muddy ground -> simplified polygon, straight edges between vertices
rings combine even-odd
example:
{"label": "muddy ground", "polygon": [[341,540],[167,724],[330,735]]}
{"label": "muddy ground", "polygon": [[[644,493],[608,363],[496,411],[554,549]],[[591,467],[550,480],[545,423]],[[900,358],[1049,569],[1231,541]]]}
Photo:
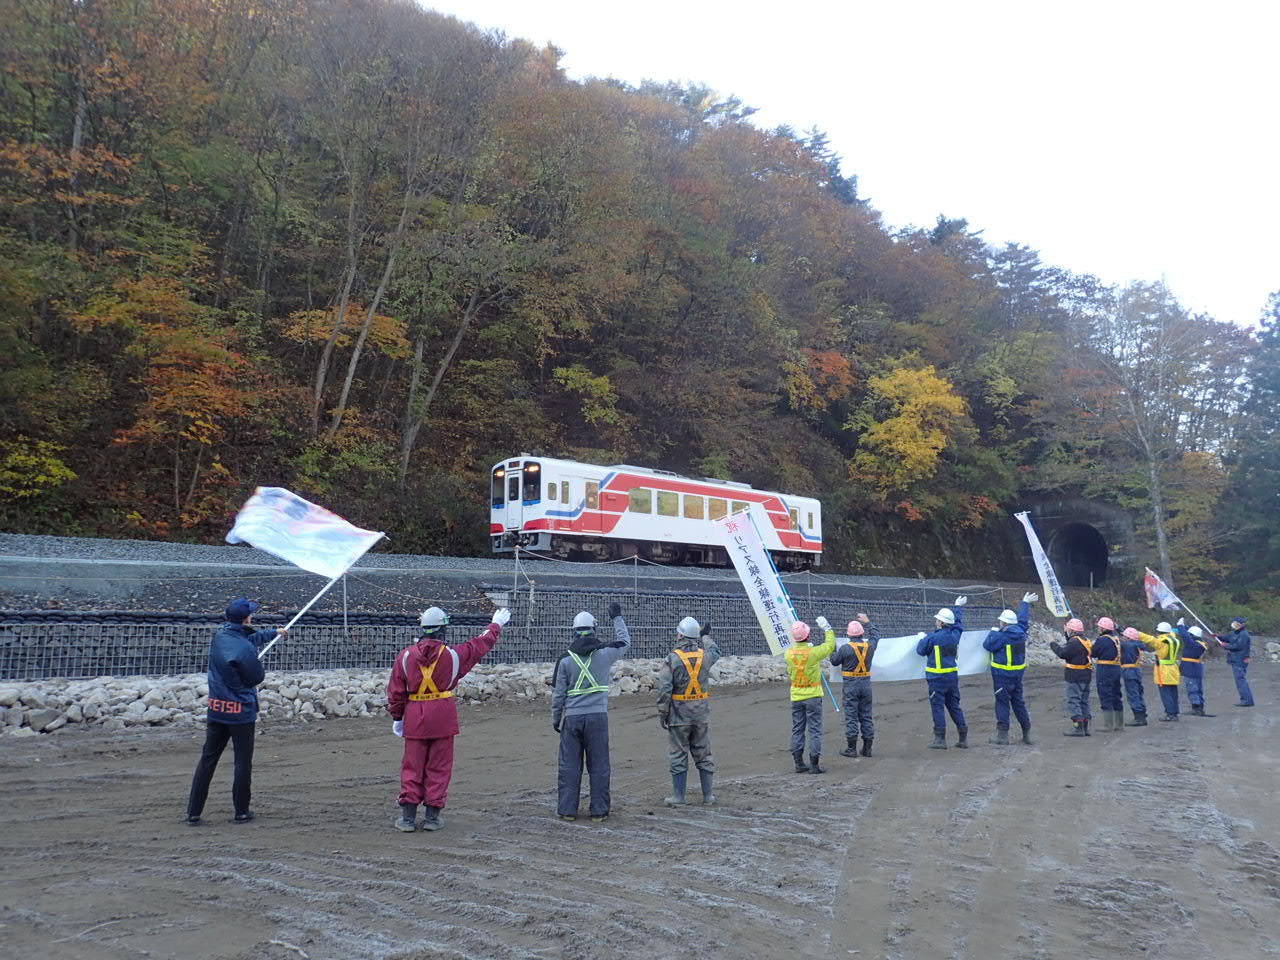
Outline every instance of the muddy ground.
{"label": "muddy ground", "polygon": [[1084,739],[1062,738],[1059,670],[1038,669],[1027,678],[1039,746],[987,747],[993,721],[987,679],[963,681],[976,748],[931,752],[923,684],[878,684],[876,758],[852,761],[839,757],[838,719],[828,706],[827,776],[795,776],[784,744],[789,714],[781,685],[717,691],[713,726],[720,806],[667,810],[665,740],[646,698],[621,698],[612,704],[614,814],[606,824],[560,822],[552,816],[555,742],[544,704],[466,706],[445,831],[404,835],[392,830],[399,749],[386,721],[334,720],[308,725],[262,723],[258,740],[253,825],[230,825],[228,752],[201,828],[180,822],[198,742],[191,731],[153,730],[115,735],[80,729],[30,741],[0,740],[0,941],[6,956],[66,958],[518,958],[743,957],[973,958],[1232,960],[1280,956],[1280,833],[1275,725],[1280,669],[1255,665],[1256,709],[1238,710],[1227,669],[1216,662],[1208,684],[1213,719],[1193,718]]}

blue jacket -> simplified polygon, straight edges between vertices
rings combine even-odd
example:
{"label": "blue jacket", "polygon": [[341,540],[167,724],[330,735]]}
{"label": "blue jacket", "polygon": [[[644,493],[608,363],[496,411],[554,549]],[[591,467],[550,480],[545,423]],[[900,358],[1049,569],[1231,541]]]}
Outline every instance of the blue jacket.
{"label": "blue jacket", "polygon": [[1096,637],[1092,644],[1091,655],[1100,676],[1109,676],[1112,670],[1119,672],[1121,668],[1121,664],[1104,663],[1100,661],[1123,661],[1122,642],[1118,636],[1109,632],[1103,632]]}
{"label": "blue jacket", "polygon": [[[1143,652],[1146,649],[1140,641],[1132,640],[1125,638],[1120,638],[1120,644],[1122,665],[1135,664],[1139,664],[1142,658]],[[1140,675],[1136,673],[1134,675],[1140,679]]]}
{"label": "blue jacket", "polygon": [[1247,629],[1242,628],[1220,638],[1228,652],[1226,659],[1229,664],[1242,664],[1250,657],[1251,639]]}
{"label": "blue jacket", "polygon": [[[1181,660],[1180,664],[1182,677],[1203,678],[1204,674],[1204,668],[1203,659],[1208,646],[1201,641],[1196,639],[1185,625],[1177,626],[1177,631],[1182,641]],[[1188,662],[1188,657],[1201,662]]]}
{"label": "blue jacket", "polygon": [[1029,602],[1023,601],[1017,612],[1017,623],[1006,626],[1002,629],[990,631],[983,642],[983,648],[991,653],[991,669],[993,676],[1006,676],[1026,668],[1026,641],[1029,628]]}
{"label": "blue jacket", "polygon": [[265,670],[257,655],[258,649],[276,637],[275,627],[253,632],[243,624],[224,623],[214,635],[210,645],[208,672],[208,703],[207,720],[230,724],[251,723],[256,721],[258,705],[255,687],[265,678]]}
{"label": "blue jacket", "polygon": [[963,630],[963,608],[953,608],[956,619],[955,625],[945,625],[922,638],[917,645],[917,654],[926,658],[926,678],[956,674],[958,646]]}

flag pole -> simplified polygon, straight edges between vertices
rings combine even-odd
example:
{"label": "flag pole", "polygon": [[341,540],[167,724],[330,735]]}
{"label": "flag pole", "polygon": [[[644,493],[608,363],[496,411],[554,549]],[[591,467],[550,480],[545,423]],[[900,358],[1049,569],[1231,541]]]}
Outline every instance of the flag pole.
{"label": "flag pole", "polygon": [[1215,632],[1175,593],[1168,586],[1159,575],[1154,572],[1150,567],[1146,567],[1146,572],[1154,576],[1169,593],[1173,600],[1195,619],[1211,636],[1216,636]]}

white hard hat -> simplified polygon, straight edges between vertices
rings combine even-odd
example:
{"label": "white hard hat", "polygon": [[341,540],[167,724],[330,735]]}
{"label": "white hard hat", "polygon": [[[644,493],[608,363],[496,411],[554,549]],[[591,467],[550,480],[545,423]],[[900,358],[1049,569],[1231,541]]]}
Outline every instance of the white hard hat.
{"label": "white hard hat", "polygon": [[694,617],[685,617],[679,623],[677,629],[678,634],[686,638],[695,639],[700,636],[700,624]]}
{"label": "white hard hat", "polygon": [[1203,634],[1202,629],[1198,626],[1191,626],[1189,629],[1189,633],[1197,638],[1202,638]]}
{"label": "white hard hat", "polygon": [[935,619],[945,624],[953,625],[955,622],[955,614],[948,608],[940,608],[935,616]]}
{"label": "white hard hat", "polygon": [[574,629],[587,629],[594,630],[596,626],[596,619],[592,614],[586,611],[583,611],[576,615],[573,624]]}
{"label": "white hard hat", "polygon": [[420,617],[420,626],[429,627],[446,625],[448,622],[448,616],[440,607],[433,606],[422,613]]}
{"label": "white hard hat", "polygon": [[1158,633],[1170,633],[1174,632],[1174,628],[1167,621],[1163,621],[1158,624],[1156,629]]}
{"label": "white hard hat", "polygon": [[1006,609],[1001,612],[997,618],[999,622],[1010,625],[1017,623],[1017,617],[1014,611],[1010,609]]}

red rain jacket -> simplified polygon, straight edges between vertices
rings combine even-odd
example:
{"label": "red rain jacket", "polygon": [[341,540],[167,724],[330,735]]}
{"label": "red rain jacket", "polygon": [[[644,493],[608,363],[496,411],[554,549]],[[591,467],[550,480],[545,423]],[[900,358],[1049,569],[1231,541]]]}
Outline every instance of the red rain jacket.
{"label": "red rain jacket", "polygon": [[404,720],[404,737],[416,739],[433,739],[456,736],[459,731],[456,703],[452,692],[461,680],[497,642],[502,628],[491,622],[485,632],[463,644],[450,646],[428,638],[421,639],[398,654],[393,665],[387,689],[389,711],[393,720]]}

